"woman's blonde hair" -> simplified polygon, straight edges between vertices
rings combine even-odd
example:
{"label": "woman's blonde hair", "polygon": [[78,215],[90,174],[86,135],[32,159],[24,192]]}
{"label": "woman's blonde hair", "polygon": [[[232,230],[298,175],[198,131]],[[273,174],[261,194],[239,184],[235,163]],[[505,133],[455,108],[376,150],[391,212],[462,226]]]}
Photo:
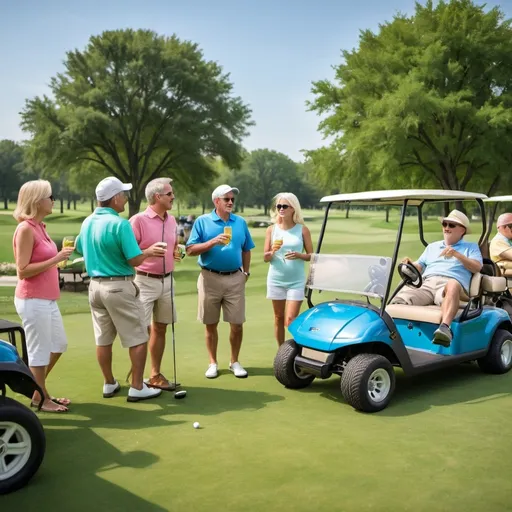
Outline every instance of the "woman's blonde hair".
{"label": "woman's blonde hair", "polygon": [[290,205],[294,208],[294,214],[292,220],[297,224],[304,224],[304,220],[299,200],[293,193],[284,192],[278,194],[274,197],[272,201],[271,220],[274,223],[280,223],[280,217],[277,215],[276,204],[278,204],[279,199],[287,200]]}
{"label": "woman's blonde hair", "polygon": [[14,218],[19,222],[34,218],[38,212],[38,203],[43,199],[49,198],[52,193],[51,184],[45,180],[35,180],[24,183],[19,191],[17,205],[13,213]]}

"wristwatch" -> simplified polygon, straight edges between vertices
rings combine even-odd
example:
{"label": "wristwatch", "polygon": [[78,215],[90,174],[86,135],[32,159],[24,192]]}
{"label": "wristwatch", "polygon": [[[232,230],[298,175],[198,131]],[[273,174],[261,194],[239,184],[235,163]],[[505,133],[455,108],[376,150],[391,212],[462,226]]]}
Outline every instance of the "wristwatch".
{"label": "wristwatch", "polygon": [[245,272],[243,269],[242,272],[245,276],[249,277],[251,275],[250,272]]}

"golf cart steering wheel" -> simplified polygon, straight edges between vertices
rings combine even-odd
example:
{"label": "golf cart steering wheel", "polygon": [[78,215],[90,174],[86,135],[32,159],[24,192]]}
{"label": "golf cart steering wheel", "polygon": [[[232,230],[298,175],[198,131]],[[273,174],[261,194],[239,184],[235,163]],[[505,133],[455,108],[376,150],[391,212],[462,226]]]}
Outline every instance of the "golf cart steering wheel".
{"label": "golf cart steering wheel", "polygon": [[400,263],[398,266],[398,272],[400,276],[406,285],[416,288],[420,288],[422,285],[422,275],[415,266],[409,263]]}

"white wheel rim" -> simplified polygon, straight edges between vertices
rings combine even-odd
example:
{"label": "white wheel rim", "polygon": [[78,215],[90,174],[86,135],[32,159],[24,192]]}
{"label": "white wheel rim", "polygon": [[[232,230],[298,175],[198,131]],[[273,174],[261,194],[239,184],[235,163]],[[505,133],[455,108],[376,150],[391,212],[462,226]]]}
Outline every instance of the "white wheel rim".
{"label": "white wheel rim", "polygon": [[509,366],[512,360],[512,340],[505,340],[501,347],[500,353],[502,362],[505,367]]}
{"label": "white wheel rim", "polygon": [[13,422],[4,422],[0,421],[0,481],[9,479],[21,471],[29,459],[32,449],[32,444],[30,436],[26,429],[22,426]]}
{"label": "white wheel rim", "polygon": [[294,362],[293,367],[295,375],[300,379],[306,379],[310,377],[310,374],[307,373],[301,370]]}
{"label": "white wheel rim", "polygon": [[373,402],[379,403],[386,399],[389,394],[391,387],[391,379],[387,371],[383,368],[379,368],[374,371],[370,376],[368,380],[368,386],[367,391],[370,398]]}

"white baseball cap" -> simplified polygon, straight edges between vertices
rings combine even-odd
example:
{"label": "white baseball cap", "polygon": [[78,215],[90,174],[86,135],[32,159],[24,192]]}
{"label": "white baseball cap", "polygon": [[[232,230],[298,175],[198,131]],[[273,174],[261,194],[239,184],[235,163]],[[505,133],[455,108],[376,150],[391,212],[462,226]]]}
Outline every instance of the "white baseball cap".
{"label": "white baseball cap", "polygon": [[107,177],[98,183],[95,191],[97,200],[100,201],[106,201],[110,199],[120,192],[125,191],[129,191],[133,187],[131,183],[125,183],[121,182],[118,178],[114,177]]}
{"label": "white baseball cap", "polygon": [[218,198],[232,191],[238,194],[239,193],[239,189],[234,187],[232,187],[226,184],[224,184],[219,186],[213,191],[212,195],[212,199],[213,201]]}

